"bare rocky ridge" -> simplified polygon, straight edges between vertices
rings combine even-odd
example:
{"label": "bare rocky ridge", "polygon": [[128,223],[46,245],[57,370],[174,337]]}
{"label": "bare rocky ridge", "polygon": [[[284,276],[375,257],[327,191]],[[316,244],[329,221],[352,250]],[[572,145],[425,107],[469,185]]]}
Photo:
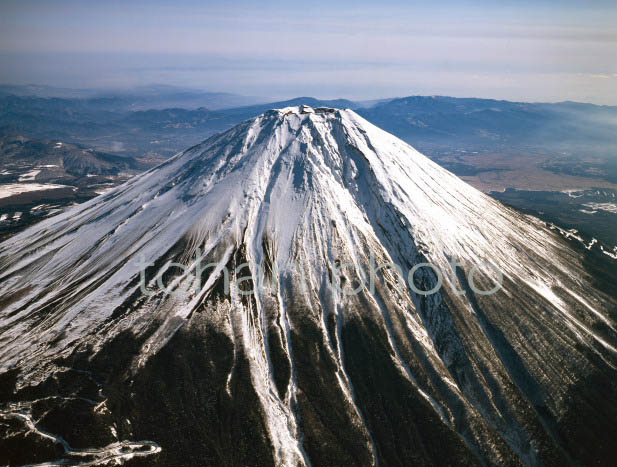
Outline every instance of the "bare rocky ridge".
{"label": "bare rocky ridge", "polygon": [[[614,458],[617,346],[617,300],[600,290],[585,263],[585,252],[533,217],[522,215],[472,188],[407,145],[350,111],[301,106],[270,111],[213,137],[103,195],[46,220],[0,244],[0,365],[1,423],[0,462],[12,464],[59,461],[100,463],[115,460],[138,465],[414,465],[479,464],[524,465],[609,464]],[[372,288],[361,282],[360,270],[385,263],[396,263],[406,275],[418,263],[430,263],[444,271],[442,286],[431,296],[416,292],[438,286],[438,274],[426,267],[416,270],[414,286],[401,287],[393,268],[381,268]],[[490,295],[477,292],[493,288],[497,278],[486,265],[472,274],[473,266],[491,262],[503,273],[502,289]],[[197,255],[221,267],[187,273]],[[169,261],[186,267],[167,268],[162,278],[172,295],[158,288],[156,275]],[[139,261],[146,261],[147,295],[141,292]],[[222,267],[230,271],[228,292]],[[450,274],[452,260],[462,264]]]}

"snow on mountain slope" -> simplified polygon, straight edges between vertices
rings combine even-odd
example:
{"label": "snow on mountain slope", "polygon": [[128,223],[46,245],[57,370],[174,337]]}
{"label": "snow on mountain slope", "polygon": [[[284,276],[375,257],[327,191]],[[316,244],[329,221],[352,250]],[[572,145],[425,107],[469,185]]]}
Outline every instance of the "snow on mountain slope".
{"label": "snow on mountain slope", "polygon": [[[585,461],[606,455],[608,447],[593,449],[585,444],[609,434],[604,428],[615,412],[605,408],[615,389],[588,389],[585,380],[609,381],[616,375],[617,343],[615,301],[594,288],[581,253],[537,219],[519,214],[479,192],[393,136],[368,123],[352,111],[302,106],[273,110],[211,138],[105,194],[40,223],[0,244],[0,362],[14,381],[8,399],[28,400],[23,409],[33,417],[46,394],[23,396],[49,386],[69,399],[80,393],[66,375],[77,367],[102,376],[108,411],[103,419],[84,409],[89,427],[111,426],[128,440],[138,434],[159,446],[148,461],[190,465],[191,454],[217,465],[359,465],[461,462],[528,464]],[[391,264],[400,266],[406,281],[414,265],[430,263],[444,272],[440,288],[438,273],[426,266],[414,271],[415,286],[402,285]],[[502,287],[490,295],[477,292],[495,287],[495,267],[502,273]],[[159,279],[173,294],[157,285],[157,274],[168,263],[177,263]],[[144,275],[148,293],[140,291],[140,263],[149,264]],[[589,427],[572,427],[577,416],[590,420]],[[369,287],[370,268],[379,269]],[[3,408],[6,417],[14,413],[14,406]],[[261,281],[238,280],[252,274]],[[226,270],[230,274],[228,294],[225,288]],[[227,453],[231,438],[239,444]],[[58,414],[70,408],[59,402]],[[435,287],[433,295],[417,293]],[[209,262],[217,265],[195,272]],[[74,442],[85,442],[83,431]]]}

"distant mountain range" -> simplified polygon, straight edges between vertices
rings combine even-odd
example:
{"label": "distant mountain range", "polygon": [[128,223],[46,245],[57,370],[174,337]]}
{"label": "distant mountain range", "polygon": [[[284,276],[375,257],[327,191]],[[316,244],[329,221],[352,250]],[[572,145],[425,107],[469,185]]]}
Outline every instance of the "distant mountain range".
{"label": "distant mountain range", "polygon": [[485,99],[457,98],[442,96],[411,96],[377,104],[369,108],[359,110],[360,114],[373,123],[408,141],[447,145],[454,141],[469,147],[526,146],[572,150],[573,147],[603,154],[614,153],[617,147],[617,107],[600,106],[570,102],[554,103],[523,103]]}
{"label": "distant mountain range", "polygon": [[138,155],[153,151],[164,156],[172,155],[188,145],[196,144],[205,138],[270,109],[298,105],[323,106],[356,109],[364,118],[424,150],[464,145],[466,149],[488,148],[493,149],[539,147],[556,151],[583,151],[604,157],[611,157],[617,146],[617,107],[600,106],[570,102],[556,103],[523,103],[483,99],[436,96],[414,96],[367,103],[343,99],[322,100],[311,97],[300,97],[284,101],[236,106],[249,98],[233,95],[151,87],[134,94],[129,93],[105,96],[57,97],[43,97],[32,95],[37,89],[17,89],[5,86],[0,88],[0,135],[22,135],[38,138],[55,138],[87,144],[102,151]]}
{"label": "distant mountain range", "polygon": [[266,101],[268,99],[221,92],[211,92],[165,85],[150,85],[140,86],[128,89],[106,90],[72,89],[35,85],[0,85],[0,96],[40,97],[45,98],[70,99],[79,99],[87,101],[94,106],[111,110],[128,110],[159,109],[173,107],[197,108],[203,106],[213,109],[217,109],[251,105]]}
{"label": "distant mountain range", "polygon": [[148,110],[128,110],[126,99],[114,97],[69,98],[5,95],[0,97],[0,136],[23,135],[33,138],[53,138],[80,143],[102,151],[134,156],[139,156],[149,152],[155,152],[164,156],[170,156],[188,145],[196,144],[212,134],[225,130],[242,121],[260,114],[269,109],[305,103],[313,106],[327,105],[341,107],[352,107],[354,103],[346,100],[324,101],[312,98],[299,98],[288,101],[217,110],[205,107],[181,107],[161,108],[161,102],[157,101]]}

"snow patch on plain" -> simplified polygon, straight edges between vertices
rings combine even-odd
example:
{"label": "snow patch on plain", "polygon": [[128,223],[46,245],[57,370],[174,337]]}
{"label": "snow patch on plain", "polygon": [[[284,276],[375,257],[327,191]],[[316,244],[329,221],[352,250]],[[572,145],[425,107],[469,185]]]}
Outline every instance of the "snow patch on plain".
{"label": "snow patch on plain", "polygon": [[27,184],[14,184],[0,185],[0,198],[4,198],[27,192],[47,190],[66,188],[74,188],[66,185],[54,184],[45,184],[29,183]]}

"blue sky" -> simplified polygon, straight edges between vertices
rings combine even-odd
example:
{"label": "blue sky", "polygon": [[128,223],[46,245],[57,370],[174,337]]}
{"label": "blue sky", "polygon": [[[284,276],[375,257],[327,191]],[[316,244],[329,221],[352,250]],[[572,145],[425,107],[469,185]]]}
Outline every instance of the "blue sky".
{"label": "blue sky", "polygon": [[293,2],[200,2],[192,0],[165,1],[24,1],[4,0],[0,5],[0,82],[46,84],[69,87],[121,87],[159,83],[277,98],[305,95],[362,99],[419,94],[441,94],[537,101],[574,100],[617,105],[617,1],[606,1],[430,2]]}

